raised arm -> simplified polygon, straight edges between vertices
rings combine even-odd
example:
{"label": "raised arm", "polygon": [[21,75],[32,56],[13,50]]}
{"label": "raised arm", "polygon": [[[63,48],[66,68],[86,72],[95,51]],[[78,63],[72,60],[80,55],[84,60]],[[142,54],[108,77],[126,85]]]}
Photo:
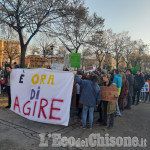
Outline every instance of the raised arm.
{"label": "raised arm", "polygon": [[84,87],[86,83],[86,81],[81,79],[80,79],[78,75],[75,75],[75,80],[80,86]]}

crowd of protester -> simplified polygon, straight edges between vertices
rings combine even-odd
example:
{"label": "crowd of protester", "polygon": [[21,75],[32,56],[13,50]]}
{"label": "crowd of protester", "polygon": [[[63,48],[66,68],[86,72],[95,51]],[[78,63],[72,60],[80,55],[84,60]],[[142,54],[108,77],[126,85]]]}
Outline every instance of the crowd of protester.
{"label": "crowd of protester", "polygon": [[[75,76],[75,79],[73,91],[73,100],[75,97],[76,101],[76,106],[78,109],[78,115],[81,119],[82,124],[81,128],[85,129],[86,128],[90,128],[91,130],[93,123],[94,111],[95,107],[99,113],[99,117],[96,122],[98,124],[101,126],[105,126],[109,129],[113,128],[114,124],[115,117],[121,117],[124,110],[125,109],[130,110],[133,104],[134,105],[139,105],[140,100],[143,100],[143,103],[147,101],[149,96],[149,103],[150,101],[150,90],[147,92],[141,92],[142,87],[144,86],[145,82],[148,82],[150,88],[150,76],[146,73],[142,73],[139,69],[136,74],[132,73],[131,69],[127,69],[126,71],[121,71],[116,69],[111,71],[103,69],[101,70],[99,69],[93,72],[85,73],[81,70],[74,72]],[[118,102],[110,101],[108,101],[101,99],[101,86],[110,86],[117,87],[118,91],[117,95],[115,96],[118,96]],[[108,123],[108,119],[109,117],[109,121]]]}
{"label": "crowd of protester", "polygon": [[[142,73],[139,69],[136,74],[132,73],[131,69],[127,69],[126,71],[121,71],[116,69],[111,71],[103,69],[97,69],[96,71],[85,73],[81,70],[76,72],[74,72],[75,76],[75,80],[73,90],[73,100],[76,104],[76,106],[78,109],[78,115],[82,122],[81,128],[83,129],[87,128],[87,127],[91,129],[93,125],[94,112],[95,108],[96,108],[99,113],[99,117],[96,122],[98,124],[101,126],[107,126],[109,130],[110,129],[113,128],[114,124],[115,117],[121,117],[122,113],[125,109],[131,109],[131,106],[135,104],[135,105],[139,105],[140,100],[143,100],[145,102],[149,99],[149,103],[150,101],[150,89],[149,90],[148,92],[141,92],[142,87],[144,86],[145,82],[148,82],[150,88],[150,86],[150,75],[146,73]],[[12,70],[12,68],[10,64],[6,64],[5,66],[4,75],[3,79],[0,80],[0,86],[6,86],[6,90],[8,95],[8,106],[5,108],[10,108],[11,106],[10,80],[10,73]],[[119,100],[117,101],[109,101],[101,99],[101,86],[112,87],[116,87],[118,91],[114,96]],[[19,68],[18,64],[14,63],[14,69]],[[70,71],[67,69],[63,70],[66,71]],[[108,121],[108,117],[109,119],[109,124]],[[87,121],[88,119],[88,123],[87,125]]]}

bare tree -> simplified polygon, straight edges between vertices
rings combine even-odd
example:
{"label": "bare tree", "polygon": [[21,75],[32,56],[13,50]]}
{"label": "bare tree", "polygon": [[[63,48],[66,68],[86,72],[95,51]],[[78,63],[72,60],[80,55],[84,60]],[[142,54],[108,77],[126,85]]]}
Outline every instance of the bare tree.
{"label": "bare tree", "polygon": [[131,57],[135,49],[135,44],[136,42],[135,41],[131,41],[130,39],[131,38],[127,39],[126,43],[127,41],[126,45],[127,44],[124,51],[124,60],[126,64],[126,67],[129,68],[129,65],[130,67],[132,57]]}
{"label": "bare tree", "polygon": [[150,55],[148,54],[144,54],[141,59],[142,61],[143,68],[146,72],[147,69],[150,69]]}
{"label": "bare tree", "polygon": [[37,48],[38,49],[40,54],[43,55],[44,58],[50,56],[54,54],[54,47],[56,47],[56,39],[52,38],[48,35],[45,33],[39,33],[37,37],[35,39],[35,44]]}
{"label": "bare tree", "polygon": [[57,34],[59,39],[68,52],[73,53],[78,53],[82,45],[86,44],[87,39],[93,35],[96,31],[101,29],[105,20],[100,17],[98,17],[94,12],[93,16],[89,16],[88,13],[87,9],[85,9],[82,2],[76,2],[73,7],[77,8],[78,11],[76,13],[70,20],[68,23],[68,20],[66,18],[62,18],[61,22],[56,25],[56,29],[54,32],[58,31],[57,32]]}
{"label": "bare tree", "polygon": [[[27,47],[33,37],[40,31],[45,31],[48,29],[53,27],[52,23],[59,20],[59,18],[69,16],[74,13],[74,9],[70,0],[35,0],[1,0],[0,3],[0,23],[7,25],[12,28],[18,33],[21,47],[21,67],[25,68],[25,55]],[[24,38],[24,34],[28,35],[27,39]]]}
{"label": "bare tree", "polygon": [[97,60],[99,63],[99,68],[103,67],[102,66],[102,62],[103,62],[106,55],[106,54],[111,53],[111,49],[112,41],[111,36],[112,32],[110,29],[103,32],[104,31],[97,31],[88,42],[92,48],[93,53],[96,55]]}
{"label": "bare tree", "polygon": [[61,55],[65,57],[65,56],[67,53],[67,51],[65,47],[63,46],[59,46],[58,51],[57,49],[56,55]]}
{"label": "bare tree", "polygon": [[146,45],[141,39],[137,41],[135,41],[135,47],[134,51],[131,56],[131,63],[133,67],[139,67],[137,68],[142,69],[143,61],[142,61],[146,54],[149,50],[148,45]]}
{"label": "bare tree", "polygon": [[93,54],[92,50],[88,47],[88,48],[83,49],[82,52],[82,70],[84,65],[85,65],[85,61],[86,57],[90,57],[89,56],[91,57]]}
{"label": "bare tree", "polygon": [[112,37],[113,41],[112,51],[112,55],[116,62],[116,66],[117,70],[119,68],[119,64],[124,61],[125,61],[124,56],[125,49],[127,48],[128,44],[127,42],[128,38],[128,32],[121,32],[123,33],[116,34],[114,33]]}
{"label": "bare tree", "polygon": [[38,54],[39,56],[40,52],[39,48],[35,45],[30,45],[28,48],[29,53],[32,55],[34,55]]}
{"label": "bare tree", "polygon": [[103,69],[104,68],[108,70],[111,70],[112,66],[112,57],[110,53],[106,53],[104,61]]}

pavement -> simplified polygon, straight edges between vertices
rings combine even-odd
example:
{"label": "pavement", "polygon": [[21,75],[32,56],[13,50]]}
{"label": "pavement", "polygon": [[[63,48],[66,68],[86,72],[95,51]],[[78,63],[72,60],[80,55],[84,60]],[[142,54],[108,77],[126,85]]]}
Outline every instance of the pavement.
{"label": "pavement", "polygon": [[8,106],[8,98],[6,92],[2,92],[0,95],[0,107],[4,107]]}
{"label": "pavement", "polygon": [[[92,129],[80,129],[80,121],[76,114],[76,110],[72,109],[69,123],[68,127],[57,125],[46,124],[32,121],[22,117],[16,114],[10,110],[0,106],[0,150],[47,150],[52,149],[50,150],[64,149],[75,150],[75,149],[79,150],[86,149],[90,150],[92,149],[99,150],[97,149],[106,150],[142,150],[142,149],[146,150],[150,150],[150,103],[148,102],[146,103],[141,103],[137,106],[132,106],[132,110],[125,110],[120,117],[115,118],[115,124],[113,129],[109,130],[105,127],[101,127],[95,123],[98,118],[98,112],[94,112],[94,123]],[[51,137],[48,141],[48,147],[39,147],[40,139],[39,134],[42,133],[61,133],[61,136],[71,137],[72,136],[77,139],[79,138],[83,139],[88,138],[90,134],[94,133],[98,134],[99,132],[101,136],[105,136],[106,132],[109,136],[118,137],[128,137],[128,136],[132,137],[137,136],[135,137],[147,139],[147,147],[143,148],[139,147],[134,148],[132,147],[128,148],[120,147],[103,147],[101,148],[97,147],[91,148],[93,147],[85,147],[87,148],[79,147],[80,148],[72,147],[52,147],[52,141]],[[5,100],[1,102],[8,102]]]}

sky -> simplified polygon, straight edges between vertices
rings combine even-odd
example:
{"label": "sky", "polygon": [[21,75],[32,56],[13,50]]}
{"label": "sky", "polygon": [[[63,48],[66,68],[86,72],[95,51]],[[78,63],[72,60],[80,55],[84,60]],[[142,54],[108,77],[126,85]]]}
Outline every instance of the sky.
{"label": "sky", "polygon": [[119,33],[125,31],[129,31],[129,35],[131,36],[132,40],[136,40],[141,39],[145,42],[143,43],[150,45],[150,0],[85,0],[85,6],[89,8],[89,12],[91,16],[95,11],[98,14],[96,15],[103,17],[105,20],[105,29],[108,29],[110,28],[114,31],[112,32]]}

